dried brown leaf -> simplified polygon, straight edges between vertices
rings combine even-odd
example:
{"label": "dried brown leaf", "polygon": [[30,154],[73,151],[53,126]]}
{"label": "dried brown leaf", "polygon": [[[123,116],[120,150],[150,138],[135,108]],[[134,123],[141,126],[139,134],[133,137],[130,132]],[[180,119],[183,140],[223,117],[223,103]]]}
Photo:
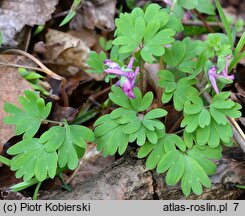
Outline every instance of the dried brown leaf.
{"label": "dried brown leaf", "polygon": [[84,41],[69,34],[51,29],[49,29],[46,35],[46,47],[47,51],[45,54],[45,56],[49,63],[54,64],[66,66],[73,66],[78,67],[82,69],[86,69],[88,67],[87,66],[86,62],[89,56],[90,49],[89,48],[84,42]]}
{"label": "dried brown leaf", "polygon": [[84,27],[93,30],[96,28],[98,28],[105,31],[113,31],[115,28],[114,20],[115,14],[116,1],[114,0],[101,0],[103,1],[98,0],[95,0],[91,1],[84,1],[84,2],[81,9],[76,15],[76,17],[72,20],[71,24],[71,28],[76,30],[78,31],[82,28]]}

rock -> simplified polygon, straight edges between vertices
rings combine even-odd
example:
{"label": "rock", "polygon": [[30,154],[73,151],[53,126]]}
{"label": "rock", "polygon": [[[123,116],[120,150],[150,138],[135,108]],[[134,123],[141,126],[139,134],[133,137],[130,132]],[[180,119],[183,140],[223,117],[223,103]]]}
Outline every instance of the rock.
{"label": "rock", "polygon": [[[9,67],[5,66],[7,67],[0,67],[0,84],[1,88],[0,95],[0,153],[1,155],[3,145],[12,137],[15,135],[15,129],[14,125],[7,125],[3,123],[3,118],[7,115],[4,111],[4,104],[5,102],[9,102],[15,104],[15,105],[19,105],[18,101],[18,97],[22,95],[23,95],[25,89],[31,89],[30,85],[29,84],[19,73],[16,67]],[[30,63],[25,57],[14,55],[1,55],[1,56],[10,63],[22,65],[30,65]],[[2,63],[2,58],[0,60]]]}
{"label": "rock", "polygon": [[50,19],[53,12],[54,12],[56,4],[58,3],[58,0],[44,0],[40,1],[32,0],[2,0],[0,6],[0,29],[3,34],[3,45],[17,46],[17,42],[14,40],[14,36],[26,25],[32,26],[37,25],[44,25],[46,21]]}

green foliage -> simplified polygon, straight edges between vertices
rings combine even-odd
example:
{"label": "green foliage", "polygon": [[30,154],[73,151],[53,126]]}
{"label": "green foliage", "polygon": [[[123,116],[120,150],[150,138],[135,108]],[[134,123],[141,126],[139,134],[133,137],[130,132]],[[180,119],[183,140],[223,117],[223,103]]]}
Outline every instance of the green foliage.
{"label": "green foliage", "polygon": [[158,138],[158,134],[164,131],[164,126],[162,122],[157,119],[163,117],[168,113],[165,110],[158,108],[150,111],[145,114],[141,113],[148,109],[152,102],[153,98],[153,94],[149,92],[142,97],[141,92],[136,88],[134,89],[135,99],[129,99],[123,92],[119,87],[113,86],[112,91],[109,95],[109,97],[113,102],[121,107],[116,109],[110,114],[105,115],[99,118],[94,124],[95,128],[94,132],[96,137],[96,141],[98,150],[103,151],[103,155],[113,155],[118,151],[120,155],[124,153],[127,147],[128,143],[136,141],[136,143],[140,146],[144,145],[147,140],[153,143],[157,143]]}
{"label": "green foliage", "polygon": [[11,185],[9,189],[13,192],[17,192],[25,189],[39,183],[39,181],[35,178],[34,178],[30,179],[30,180],[19,183],[12,186]]}
{"label": "green foliage", "polygon": [[45,26],[43,25],[38,25],[35,30],[34,33],[34,35],[36,35],[42,32],[43,31]]}
{"label": "green foliage", "polygon": [[211,0],[198,0],[198,4],[196,8],[197,10],[198,11],[202,13],[204,13],[210,15],[215,15],[215,9]]}
{"label": "green foliage", "polygon": [[242,18],[238,18],[235,24],[235,26],[236,32],[240,32],[239,33],[244,31],[244,27],[245,23],[243,19]]}
{"label": "green foliage", "polygon": [[[217,74],[221,73],[229,63],[227,59],[233,55],[233,59],[229,67],[229,72],[245,55],[245,51],[242,51],[245,43],[245,34],[243,34],[233,52],[235,31],[232,32],[227,20],[218,1],[215,2],[227,34],[215,33],[209,34],[205,42],[185,38],[181,41],[175,41],[174,37],[176,33],[184,30],[180,20],[184,13],[184,9],[190,10],[194,9],[210,15],[214,15],[214,8],[210,0],[175,0],[172,10],[163,9],[157,4],[149,4],[143,9],[135,7],[131,13],[120,14],[116,22],[115,39],[111,42],[102,37],[99,40],[100,45],[104,51],[111,50],[110,55],[111,60],[117,62],[125,73],[123,61],[133,55],[136,60],[134,66],[140,66],[140,80],[144,71],[141,67],[145,62],[149,63],[158,62],[163,69],[158,72],[159,79],[158,85],[165,90],[162,95],[162,103],[169,103],[172,99],[175,110],[183,113],[184,117],[180,125],[183,129],[174,133],[166,133],[164,121],[167,111],[159,107],[155,108],[156,103],[152,104],[154,99],[153,92],[147,92],[144,96],[137,87],[133,87],[134,81],[127,77],[133,83],[123,86],[132,88],[135,98],[131,100],[120,87],[112,86],[109,98],[105,103],[107,107],[112,103],[118,107],[113,106],[113,111],[97,119],[94,124],[94,133],[89,129],[74,123],[83,122],[94,117],[101,110],[96,107],[85,113],[80,113],[75,121],[71,126],[66,122],[55,122],[47,119],[51,109],[51,103],[47,104],[33,92],[25,90],[25,95],[19,98],[22,109],[6,102],[4,110],[11,114],[4,119],[5,123],[16,125],[16,134],[23,134],[23,140],[8,149],[8,153],[14,157],[10,160],[0,156],[0,162],[10,166],[11,170],[16,171],[16,177],[23,177],[24,182],[11,187],[15,192],[35,184],[38,184],[35,194],[37,194],[38,188],[45,179],[54,177],[67,169],[73,170],[77,167],[79,159],[85,154],[86,142],[96,141],[97,148],[105,156],[124,153],[130,143],[139,146],[138,158],[146,158],[146,169],[156,169],[158,173],[166,173],[165,184],[174,185],[180,183],[183,192],[187,197],[192,191],[198,195],[202,194],[203,187],[211,187],[210,175],[214,175],[216,171],[216,164],[212,161],[221,158],[222,145],[231,146],[233,133],[227,118],[239,118],[241,106],[229,99],[230,93],[225,91],[215,95],[209,105],[201,96],[210,86],[210,78],[207,73],[213,65],[217,68]],[[91,52],[87,63],[90,68],[87,72],[99,74],[103,73],[106,68],[104,62],[107,58],[105,53]],[[20,73],[29,81],[37,83],[42,77],[34,72],[19,69]],[[72,8],[62,24],[66,23],[75,15],[75,11],[81,0],[74,0]],[[36,134],[41,124],[50,122],[59,124],[50,128],[42,134]],[[232,82],[223,74],[215,80],[222,85]],[[207,85],[200,94],[195,85],[202,84]],[[134,8],[135,1],[127,1],[131,8]],[[125,81],[126,77],[121,75],[120,82]],[[110,77],[117,77],[109,74],[106,79]]]}
{"label": "green foliage", "polygon": [[106,51],[110,50],[112,47],[112,40],[106,41],[104,37],[100,37],[99,39],[99,43],[102,49]]}
{"label": "green foliage", "polygon": [[210,66],[216,65],[218,70],[217,72],[219,73],[224,69],[227,59],[226,61],[227,56],[232,54],[232,51],[231,46],[228,39],[226,35],[219,33],[209,33],[208,36],[207,40],[203,43],[203,50],[201,54],[200,54],[196,64],[196,69],[192,77],[194,77],[198,74],[204,70],[207,76],[208,70],[212,67]]}
{"label": "green foliage", "polygon": [[[190,10],[195,9],[203,13],[214,15],[214,8],[211,1],[201,0],[179,0],[174,2],[173,11],[162,9],[156,4],[149,4],[144,11],[137,7],[130,13],[121,14],[116,21],[115,37],[111,54],[111,58],[119,62],[134,54],[135,58],[143,62],[152,63],[160,58],[164,62],[160,65],[165,69],[158,72],[159,79],[158,83],[164,90],[162,97],[162,103],[168,103],[172,99],[175,110],[183,112],[184,117],[180,126],[184,128],[182,137],[175,134],[167,134],[161,118],[168,113],[160,108],[150,109],[153,99],[153,95],[150,91],[143,96],[138,88],[133,88],[135,99],[129,99],[119,87],[112,86],[112,91],[109,95],[110,100],[120,107],[115,109],[110,113],[100,117],[94,124],[94,131],[98,150],[102,151],[105,156],[124,153],[129,143],[133,143],[139,145],[138,158],[147,157],[145,166],[149,169],[156,168],[159,173],[166,173],[166,183],[171,186],[181,182],[182,191],[187,197],[192,191],[199,196],[203,192],[203,187],[211,187],[211,182],[208,176],[215,174],[217,165],[211,160],[221,158],[222,145],[231,146],[233,133],[226,117],[238,118],[241,114],[239,110],[241,106],[229,99],[229,93],[225,92],[215,95],[210,105],[204,104],[201,94],[195,87],[198,82],[207,83],[204,92],[210,87],[208,73],[212,66],[216,66],[218,75],[228,64],[228,58],[232,53],[232,45],[228,29],[228,37],[220,33],[209,34],[205,42],[185,38],[181,41],[174,41],[175,32],[184,30],[179,20],[184,13],[183,8]],[[245,54],[240,53],[245,42],[243,35],[234,51],[235,60],[233,59],[229,69],[235,65]],[[218,77],[219,82],[226,84],[230,80]],[[218,8],[222,20],[222,12]],[[196,76],[200,73],[200,79]]]}
{"label": "green foliage", "polygon": [[104,52],[100,52],[100,54],[98,54],[94,51],[91,51],[87,63],[90,67],[91,69],[86,70],[86,72],[90,73],[94,73],[99,74],[103,73],[105,69],[104,62],[105,59],[106,61],[106,54]]}
{"label": "green foliage", "polygon": [[162,96],[162,102],[165,103],[169,102],[173,96],[173,98],[174,106],[177,111],[181,111],[183,108],[184,104],[188,98],[198,94],[198,93],[197,89],[192,86],[197,83],[195,79],[184,78],[180,79],[176,82],[175,77],[173,73],[167,70],[160,70],[158,74],[159,78],[159,82],[158,82],[160,87],[164,88],[164,92]]}
{"label": "green foliage", "polygon": [[68,125],[67,122],[64,122],[64,126],[55,126],[50,128],[49,130],[42,134],[40,138],[28,138],[21,141],[17,143],[13,146],[8,149],[7,153],[14,156],[10,163],[11,170],[16,171],[16,177],[18,178],[23,177],[23,181],[28,181],[35,177],[39,181],[43,181],[47,178],[54,178],[57,172],[57,165],[59,169],[60,168],[68,167],[71,170],[75,169],[78,164],[78,160],[84,155],[86,147],[86,141],[92,142],[94,140],[94,136],[93,132],[89,129],[85,127],[77,125]]}
{"label": "green foliage", "polygon": [[235,185],[236,187],[241,189],[245,189],[245,185]]}
{"label": "green foliage", "polygon": [[[0,157],[1,162],[9,166],[12,170],[16,172],[16,177],[19,178],[23,177],[24,183],[14,186],[12,190],[16,191],[21,190],[32,185],[43,181],[48,178],[54,178],[56,174],[68,169],[72,170],[77,167],[79,159],[84,155],[86,147],[86,142],[91,142],[95,139],[94,134],[91,130],[83,126],[77,125],[69,125],[65,120],[64,123],[60,122],[59,126],[54,126],[45,132],[38,138],[34,136],[43,122],[49,122],[47,119],[51,109],[51,103],[45,104],[44,100],[31,91],[25,90],[25,96],[19,96],[19,102],[22,106],[23,110],[9,103],[5,103],[4,110],[12,115],[5,117],[4,122],[10,124],[16,124],[16,134],[20,135],[20,134],[24,133],[22,140],[9,148],[7,151],[8,154],[13,155],[13,159],[9,160],[3,157]],[[29,77],[39,78],[38,74],[32,73],[28,73]]]}
{"label": "green foliage", "polygon": [[231,30],[230,26],[225,15],[221,6],[219,2],[219,0],[215,0],[215,3],[219,13],[220,18],[224,26],[226,33],[227,34],[230,46],[233,47],[233,43],[234,44]]}
{"label": "green foliage", "polygon": [[32,88],[42,93],[43,95],[48,96],[49,94],[43,87],[39,85],[39,83],[43,77],[42,75],[38,74],[38,73],[33,71],[29,71],[24,68],[18,68],[18,70],[22,77],[26,79],[28,81]]}
{"label": "green foliage", "polygon": [[234,57],[230,65],[229,66],[229,71],[231,71],[234,66],[238,64],[240,60],[244,58],[245,56],[245,51],[244,51],[241,53],[240,53],[242,50],[245,44],[245,32],[244,32],[239,40],[237,45],[235,49],[233,54],[234,56]]}
{"label": "green foliage", "polygon": [[15,124],[16,126],[16,134],[19,135],[24,133],[23,137],[24,139],[33,137],[35,135],[43,121],[47,118],[50,112],[52,104],[50,103],[49,102],[46,106],[44,100],[45,99],[40,98],[33,92],[29,90],[25,90],[25,96],[20,96],[19,99],[19,103],[21,104],[22,108],[23,109],[21,109],[14,105],[9,103],[5,103],[4,108],[5,112],[7,112],[11,114],[11,115],[4,118],[4,123],[7,124]]}
{"label": "green foliage", "polygon": [[219,33],[212,33],[208,35],[208,39],[206,42],[206,46],[204,51],[205,51],[207,57],[210,58],[216,55],[217,56],[227,56],[227,55],[232,53],[231,46],[229,43],[227,36],[223,34]]}
{"label": "green foliage", "polygon": [[9,159],[4,157],[0,155],[0,163],[2,163],[6,165],[6,166],[10,166],[10,160]]}
{"label": "green foliage", "polygon": [[245,32],[244,32],[239,40],[234,52],[234,58],[236,58],[238,56],[245,44]]}
{"label": "green foliage", "polygon": [[221,157],[221,148],[211,148],[207,146],[201,148],[197,146],[194,146],[187,150],[185,143],[181,138],[174,134],[165,134],[161,133],[157,143],[153,144],[148,141],[140,149],[138,153],[138,158],[143,158],[147,156],[146,167],[149,169],[153,169],[157,166],[157,172],[162,173],[167,172],[166,179],[166,183],[169,185],[176,185],[181,179],[181,185],[183,193],[187,196],[190,194],[191,190],[196,194],[199,195],[202,193],[202,185],[206,187],[211,187],[211,182],[207,175],[214,175],[216,171],[216,165],[209,159],[217,159]]}
{"label": "green foliage", "polygon": [[192,96],[185,102],[184,107],[184,118],[181,124],[181,127],[185,127],[185,133],[184,135],[186,139],[191,139],[190,136],[194,136],[193,138],[198,145],[201,146],[208,144],[212,149],[218,146],[222,143],[228,146],[232,145],[232,141],[231,139],[233,135],[231,126],[228,122],[227,117],[237,118],[241,116],[241,112],[239,110],[241,106],[229,99],[230,93],[228,92],[224,92],[219,94],[215,95],[209,107],[204,107],[204,105],[201,98],[197,96]]}
{"label": "green foliage", "polygon": [[202,13],[208,14],[210,15],[214,15],[215,13],[215,9],[211,0],[177,0],[177,4],[186,9],[189,10],[195,9]]}
{"label": "green foliage", "polygon": [[179,4],[186,9],[190,10],[196,8],[198,5],[198,0],[178,0],[178,4]]}
{"label": "green foliage", "polygon": [[49,152],[46,151],[44,145],[40,143],[38,138],[30,138],[24,140],[20,142],[8,149],[8,154],[12,155],[16,155],[11,161],[11,170],[16,171],[16,177],[19,178],[23,177],[23,180],[26,181],[30,180],[34,176],[40,181],[44,181],[48,177],[52,178],[56,175],[57,163],[58,156],[56,152],[57,151]]}
{"label": "green foliage", "polygon": [[126,4],[129,9],[133,10],[134,9],[136,4],[136,0],[126,0]]}
{"label": "green foliage", "polygon": [[202,13],[210,15],[215,15],[215,9],[213,4],[211,0],[178,0],[174,1],[174,4],[172,9],[173,11],[179,19],[182,19],[184,17],[184,13],[185,13],[184,9],[189,10],[195,9],[201,13]]}
{"label": "green foliage", "polygon": [[[142,49],[141,50],[141,56],[146,62],[152,63],[154,59],[154,56],[161,56],[165,53],[164,45],[173,43],[176,30],[175,25],[179,29],[178,19],[171,18],[169,14],[165,11],[161,9],[159,5],[155,4],[150,4],[146,9],[144,13],[141,8],[136,8],[130,13],[120,14],[119,18],[115,21],[117,28],[115,34],[116,38],[113,40],[113,44],[119,46],[119,53],[128,53],[132,52],[138,48]],[[172,23],[170,23],[171,27],[167,26],[170,20],[170,18]]]}
{"label": "green foliage", "polygon": [[163,57],[164,60],[167,65],[172,67],[176,70],[187,73],[192,73],[195,71],[197,63],[196,57],[200,55],[204,48],[203,42],[199,41],[193,41],[192,42],[190,38],[186,38],[182,41],[176,41],[170,48],[166,48],[165,51],[166,51]]}
{"label": "green foliage", "polygon": [[66,24],[71,21],[74,16],[76,15],[76,11],[79,6],[81,2],[81,0],[73,0],[73,4],[72,4],[71,8],[66,16],[60,24],[59,26],[61,27],[62,26]]}

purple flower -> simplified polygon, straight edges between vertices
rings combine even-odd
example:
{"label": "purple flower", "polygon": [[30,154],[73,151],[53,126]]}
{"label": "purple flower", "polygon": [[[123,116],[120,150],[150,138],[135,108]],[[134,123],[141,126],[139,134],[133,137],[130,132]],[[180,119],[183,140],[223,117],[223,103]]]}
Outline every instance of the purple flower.
{"label": "purple flower", "polygon": [[114,62],[109,59],[106,59],[104,62],[104,64],[110,68],[111,69],[120,69],[120,67],[118,63]]}
{"label": "purple flower", "polygon": [[216,72],[217,72],[216,69],[218,69],[214,66],[212,66],[208,72],[208,76],[212,86],[213,86],[214,89],[217,94],[219,93],[219,89],[218,89],[216,81],[217,77],[218,76]]}
{"label": "purple flower", "polygon": [[[104,71],[108,74],[112,74],[117,76],[120,80],[117,81],[116,86],[117,86],[121,87],[124,93],[130,98],[135,98],[135,96],[133,92],[133,87],[134,89],[136,79],[139,72],[139,67],[136,68],[134,72],[132,69],[134,61],[134,57],[135,56],[131,57],[130,61],[126,69],[120,67],[119,64],[108,59],[104,61],[104,64],[109,67]],[[121,79],[123,76],[125,80],[121,81]]]}
{"label": "purple flower", "polygon": [[217,94],[219,93],[219,90],[217,86],[217,82],[216,82],[218,78],[224,78],[230,80],[234,80],[234,75],[232,74],[233,75],[228,75],[228,66],[230,62],[230,57],[229,55],[226,59],[226,64],[224,70],[219,74],[217,74],[217,68],[214,66],[212,66],[208,72],[208,76],[211,83],[214,89]]}
{"label": "purple flower", "polygon": [[172,7],[173,2],[171,1],[173,0],[163,0],[164,3],[169,6]]}

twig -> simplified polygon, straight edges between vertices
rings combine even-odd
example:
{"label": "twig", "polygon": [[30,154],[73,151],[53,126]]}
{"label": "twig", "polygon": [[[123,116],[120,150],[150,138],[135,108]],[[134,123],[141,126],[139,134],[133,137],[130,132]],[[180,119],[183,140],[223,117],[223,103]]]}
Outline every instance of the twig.
{"label": "twig", "polygon": [[245,140],[245,136],[243,132],[237,122],[236,122],[234,118],[232,118],[228,117],[230,121],[237,130],[243,139]]}
{"label": "twig", "polygon": [[[34,62],[42,69],[41,71],[54,78],[55,79],[61,80],[61,85],[60,83],[62,98],[63,98],[64,106],[69,106],[69,102],[68,97],[65,91],[65,89],[66,79],[63,77],[55,73],[49,69],[39,60],[30,54],[24,51],[16,49],[8,49],[10,50],[6,50],[2,53],[18,54],[22,55],[30,59]],[[7,66],[18,67],[20,67],[15,64],[5,64]],[[4,65],[3,63],[2,65]]]}
{"label": "twig", "polygon": [[89,97],[89,100],[94,101],[94,100],[102,95],[107,92],[111,90],[111,86],[108,87],[104,89],[105,90],[100,91],[96,94]]}
{"label": "twig", "polygon": [[168,133],[172,133],[175,132],[175,131],[179,126],[181,122],[184,118],[183,114],[177,121],[176,123],[175,121],[175,123],[168,132]]}
{"label": "twig", "polygon": [[[182,24],[186,25],[195,26],[204,26],[204,23],[201,21],[192,21],[186,20],[188,21],[182,21]],[[215,27],[221,27],[222,29],[223,25],[221,22],[206,22],[208,26]]]}
{"label": "twig", "polygon": [[31,32],[32,28],[28,26],[27,28],[28,28],[27,36],[24,44],[24,50],[27,52],[30,42],[31,38]]}
{"label": "twig", "polygon": [[75,177],[79,170],[82,165],[83,165],[84,161],[85,161],[89,158],[90,154],[93,149],[92,147],[88,152],[85,153],[83,157],[79,162],[78,166],[77,167],[72,173],[69,177],[65,182],[66,184],[70,184]]}
{"label": "twig", "polygon": [[40,67],[41,67],[46,74],[51,76],[52,77],[56,79],[61,80],[64,78],[60,76],[49,69],[39,60],[30,54],[24,51],[16,49],[10,49],[8,50],[3,51],[3,53],[18,54],[22,55],[30,59],[34,62]]}
{"label": "twig", "polygon": [[[41,68],[33,67],[25,65],[14,64],[10,63],[4,63],[0,62],[0,67],[5,67],[6,66],[19,68],[20,67],[36,71],[44,72],[45,74],[45,70]],[[2,57],[1,55],[0,57]]]}
{"label": "twig", "polygon": [[53,18],[57,18],[66,16],[69,12],[71,10],[67,10],[62,12],[61,12],[54,15],[53,14]]}
{"label": "twig", "polygon": [[192,11],[197,14],[198,18],[202,21],[204,25],[208,30],[210,33],[214,33],[214,31],[209,25],[200,13],[195,9]]}

